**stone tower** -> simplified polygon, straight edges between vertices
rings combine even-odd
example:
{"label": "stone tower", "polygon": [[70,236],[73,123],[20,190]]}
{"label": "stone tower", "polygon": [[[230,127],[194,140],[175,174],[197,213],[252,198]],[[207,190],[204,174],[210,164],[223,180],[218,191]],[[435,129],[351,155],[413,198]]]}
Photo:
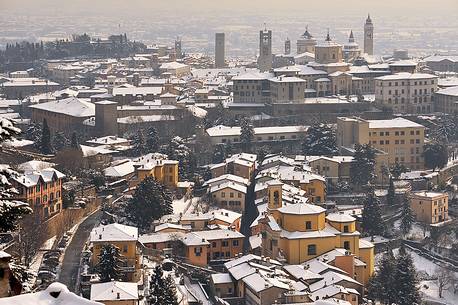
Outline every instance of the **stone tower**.
{"label": "stone tower", "polygon": [[225,34],[223,33],[216,33],[215,36],[215,68],[221,68],[225,66]]}
{"label": "stone tower", "polygon": [[315,51],[315,46],[317,43],[315,39],[310,33],[308,30],[308,25],[305,32],[300,36],[300,37],[297,41],[297,53],[299,54],[307,52],[312,53],[316,52]]}
{"label": "stone tower", "polygon": [[175,51],[176,57],[177,59],[181,59],[183,55],[182,50],[182,43],[181,39],[177,38],[175,41]]}
{"label": "stone tower", "polygon": [[373,37],[374,31],[374,26],[371,19],[369,13],[364,26],[364,53],[366,53],[369,55],[373,55],[374,53],[373,42],[374,44],[374,35]]}
{"label": "stone tower", "polygon": [[291,52],[291,42],[289,38],[288,37],[285,41],[285,55],[289,55]]}
{"label": "stone tower", "polygon": [[261,72],[269,71],[272,67],[272,31],[270,30],[265,29],[260,31],[259,42],[259,48],[258,67]]}

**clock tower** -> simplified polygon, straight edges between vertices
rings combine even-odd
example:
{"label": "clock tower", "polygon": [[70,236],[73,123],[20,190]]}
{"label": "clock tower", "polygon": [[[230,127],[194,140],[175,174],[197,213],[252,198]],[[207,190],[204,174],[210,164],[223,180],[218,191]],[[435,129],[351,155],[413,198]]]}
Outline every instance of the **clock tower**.
{"label": "clock tower", "polygon": [[366,22],[364,26],[364,53],[367,53],[368,55],[372,55],[374,54],[374,50],[373,46],[374,38],[373,36],[374,32],[374,26],[370,17],[370,15],[367,16]]}

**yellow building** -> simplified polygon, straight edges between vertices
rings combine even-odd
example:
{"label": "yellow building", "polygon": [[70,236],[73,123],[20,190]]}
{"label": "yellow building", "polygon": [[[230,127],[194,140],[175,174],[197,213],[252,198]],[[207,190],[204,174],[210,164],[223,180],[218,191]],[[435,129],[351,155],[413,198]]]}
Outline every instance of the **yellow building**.
{"label": "yellow building", "polygon": [[136,227],[128,226],[116,223],[113,224],[101,225],[93,229],[90,234],[90,242],[92,246],[92,257],[91,262],[93,267],[99,263],[99,257],[102,246],[110,244],[118,248],[121,256],[125,263],[123,270],[126,275],[128,281],[135,281],[139,279],[140,273],[141,255],[140,250],[137,246],[138,238],[138,230]]}
{"label": "yellow building", "polygon": [[247,187],[243,185],[237,183],[231,182],[227,182],[210,187],[209,192],[213,202],[222,208],[238,212],[243,212],[245,209],[245,196],[247,191]]}
{"label": "yellow building", "polygon": [[421,191],[423,192],[414,192],[411,196],[410,205],[413,212],[417,220],[429,224],[433,224],[441,222],[448,220],[448,193]]}
{"label": "yellow building", "polygon": [[215,164],[210,168],[213,178],[228,174],[233,175],[244,178],[250,180],[255,170],[255,162],[258,157],[254,154],[241,153],[232,156],[221,163]]}
{"label": "yellow building", "polygon": [[270,183],[268,191],[268,204],[267,211],[259,221],[262,234],[262,253],[266,256],[278,259],[283,259],[289,264],[301,264],[321,255],[340,248],[344,253],[349,252],[363,263],[355,266],[356,280],[365,284],[373,270],[369,266],[373,266],[374,254],[373,247],[360,246],[360,234],[356,229],[356,221],[352,216],[343,214],[335,214],[325,215],[326,210],[318,206],[310,204],[296,204],[284,205],[282,201],[282,183]]}
{"label": "yellow building", "polygon": [[422,125],[403,118],[397,118],[389,120],[366,120],[356,117],[339,117],[337,120],[337,144],[342,149],[354,147],[355,143],[364,144],[369,144],[373,147],[387,153],[388,165],[391,166],[397,162],[411,169],[422,169],[424,166],[424,161],[422,156],[425,136],[425,127]]}
{"label": "yellow building", "polygon": [[178,166],[179,162],[174,160],[170,160],[166,159],[166,155],[152,153],[144,156],[139,157],[133,160],[133,165],[135,169],[135,177],[134,181],[135,185],[141,182],[147,177],[152,177],[159,182],[170,188],[177,188],[178,182]]}

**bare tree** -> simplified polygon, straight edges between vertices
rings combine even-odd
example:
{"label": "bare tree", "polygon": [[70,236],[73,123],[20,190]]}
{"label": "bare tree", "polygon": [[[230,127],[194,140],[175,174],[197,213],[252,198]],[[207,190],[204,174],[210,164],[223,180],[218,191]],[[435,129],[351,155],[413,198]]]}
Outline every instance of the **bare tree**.
{"label": "bare tree", "polygon": [[25,217],[21,222],[17,237],[17,255],[21,262],[28,268],[37,252],[45,241],[48,235],[48,225],[45,223],[43,223],[38,213],[34,213]]}
{"label": "bare tree", "polygon": [[443,291],[446,290],[451,287],[454,282],[455,284],[456,278],[455,273],[451,270],[449,268],[445,268],[441,267],[438,266],[435,271],[435,273],[437,277],[437,282],[438,288],[439,298],[443,298]]}

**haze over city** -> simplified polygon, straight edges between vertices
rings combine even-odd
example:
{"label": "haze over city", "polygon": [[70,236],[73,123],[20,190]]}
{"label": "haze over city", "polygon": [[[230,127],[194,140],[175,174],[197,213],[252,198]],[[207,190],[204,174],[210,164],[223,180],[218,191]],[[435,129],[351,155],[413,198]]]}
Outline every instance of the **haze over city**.
{"label": "haze over city", "polygon": [[0,305],[458,305],[458,0],[339,0],[317,1],[295,0],[0,0]]}

